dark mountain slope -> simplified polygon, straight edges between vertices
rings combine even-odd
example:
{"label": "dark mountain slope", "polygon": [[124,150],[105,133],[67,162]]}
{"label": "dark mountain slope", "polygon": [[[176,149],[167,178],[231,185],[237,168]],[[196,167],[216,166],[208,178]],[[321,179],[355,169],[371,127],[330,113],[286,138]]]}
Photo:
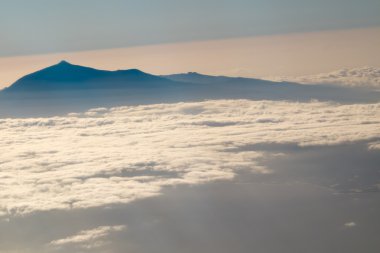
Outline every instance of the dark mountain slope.
{"label": "dark mountain slope", "polygon": [[217,76],[205,75],[195,72],[187,72],[189,73],[184,73],[168,75],[162,75],[162,77],[175,81],[194,83],[204,84],[227,83],[246,83],[255,84],[253,83],[262,84],[278,84],[277,82],[273,82],[259,79],[247,78],[237,77]]}
{"label": "dark mountain slope", "polygon": [[112,71],[99,70],[91,68],[71,64],[65,61],[59,63],[23,77],[17,81],[4,91],[10,92],[15,91],[38,91],[61,90],[90,89],[99,89],[132,88],[147,85],[149,86],[165,82],[169,84],[173,82],[164,78],[148,74],[136,69]]}

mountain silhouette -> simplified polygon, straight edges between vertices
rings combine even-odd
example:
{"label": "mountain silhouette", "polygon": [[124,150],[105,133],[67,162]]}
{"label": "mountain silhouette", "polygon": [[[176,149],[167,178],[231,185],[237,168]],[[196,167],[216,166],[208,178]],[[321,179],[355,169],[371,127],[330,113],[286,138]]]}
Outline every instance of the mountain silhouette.
{"label": "mountain silhouette", "polygon": [[198,89],[206,87],[199,84],[206,84],[210,89],[216,85],[220,88],[232,85],[236,87],[240,85],[257,85],[280,84],[279,82],[275,82],[257,79],[236,77],[216,76],[205,75],[194,72],[190,72],[182,74],[178,74],[158,76],[146,73],[137,69],[120,70],[112,71],[101,70],[72,64],[66,61],[62,61],[56,64],[25,76],[21,78],[3,91],[8,92],[22,92],[72,90],[105,89],[134,89],[159,88],[163,89],[170,88],[174,89],[178,88],[183,89]]}
{"label": "mountain silhouette", "polygon": [[9,87],[4,90],[7,91],[37,91],[60,90],[87,89],[116,89],[129,88],[145,86],[150,86],[165,83],[167,84],[173,82],[165,78],[148,74],[136,69],[109,71],[96,69],[72,64],[66,61],[62,61],[57,64],[43,69],[25,76],[18,80]]}
{"label": "mountain silhouette", "polygon": [[305,88],[296,84],[275,82],[250,78],[219,76],[204,75],[199,73],[193,72],[178,74],[158,76],[146,73],[137,69],[119,70],[113,71],[101,70],[72,64],[66,61],[62,61],[56,64],[25,76],[21,78],[3,91],[15,93],[24,92],[28,93],[33,92],[42,92],[67,90],[71,91],[76,90],[128,90],[133,89],[142,90],[154,88],[162,90],[173,89],[187,89],[192,91],[196,90],[200,91],[208,88],[211,93],[219,91],[212,89],[237,89],[248,86],[251,87],[261,87],[266,89],[270,86],[275,85],[280,89],[288,86]]}
{"label": "mountain silhouette", "polygon": [[250,78],[237,77],[219,76],[206,75],[195,72],[190,72],[186,73],[167,75],[161,76],[174,81],[186,82],[190,83],[209,84],[213,84],[240,83],[240,84],[244,83],[255,84],[253,83],[260,84],[278,84],[278,82],[274,82],[265,80]]}

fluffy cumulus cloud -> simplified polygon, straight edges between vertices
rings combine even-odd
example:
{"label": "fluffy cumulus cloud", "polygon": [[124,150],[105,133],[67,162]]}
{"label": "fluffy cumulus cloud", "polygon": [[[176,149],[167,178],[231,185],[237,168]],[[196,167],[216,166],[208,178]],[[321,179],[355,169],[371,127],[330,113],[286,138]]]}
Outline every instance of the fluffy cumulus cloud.
{"label": "fluffy cumulus cloud", "polygon": [[332,84],[345,86],[358,87],[365,87],[380,88],[380,69],[373,67],[363,67],[361,68],[347,69],[343,69],[328,73],[324,73],[316,75],[305,76],[297,77],[289,77],[271,78],[267,78],[269,79],[279,81],[291,81],[300,83],[305,84]]}
{"label": "fluffy cumulus cloud", "polygon": [[295,143],[299,145],[326,145],[380,137],[380,104],[343,105],[332,103],[311,102],[305,103],[270,101],[224,100],[191,103],[163,104],[95,109],[79,114],[70,114],[64,117],[12,119],[0,119],[0,215],[4,218],[41,211],[96,207],[129,202],[138,199],[158,195],[163,187],[181,184],[197,184],[215,180],[227,180],[233,178],[236,170],[250,169],[253,173],[270,173],[269,169],[258,166],[257,161],[263,154],[256,150],[242,147],[265,143]]}
{"label": "fluffy cumulus cloud", "polygon": [[92,229],[86,230],[81,231],[74,235],[68,236],[68,237],[52,241],[47,246],[52,247],[59,249],[67,247],[86,249],[90,250],[91,249],[98,248],[107,244],[107,237],[112,233],[118,232],[124,230],[126,227],[123,225],[119,225],[115,226],[100,226]]}

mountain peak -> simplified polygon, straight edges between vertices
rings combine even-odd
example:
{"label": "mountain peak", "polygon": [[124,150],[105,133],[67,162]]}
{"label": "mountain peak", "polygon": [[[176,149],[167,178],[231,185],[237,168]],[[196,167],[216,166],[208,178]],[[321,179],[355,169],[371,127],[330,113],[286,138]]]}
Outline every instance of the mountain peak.
{"label": "mountain peak", "polygon": [[58,70],[60,71],[64,70],[65,71],[74,69],[83,68],[87,68],[89,67],[85,67],[78,65],[73,64],[65,60],[63,60],[59,62],[46,68],[47,69],[54,69],[58,71]]}
{"label": "mountain peak", "polygon": [[188,72],[183,74],[186,75],[196,77],[206,76],[206,75],[196,72]]}
{"label": "mountain peak", "polygon": [[61,61],[57,64],[55,65],[73,65],[67,61],[63,60]]}

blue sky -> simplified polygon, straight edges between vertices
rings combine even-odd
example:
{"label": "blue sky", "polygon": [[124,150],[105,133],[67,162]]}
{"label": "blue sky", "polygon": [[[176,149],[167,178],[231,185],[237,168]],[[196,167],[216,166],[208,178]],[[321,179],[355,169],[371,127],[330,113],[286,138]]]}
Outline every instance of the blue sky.
{"label": "blue sky", "polygon": [[303,0],[198,0],[187,1],[169,0],[152,1],[140,0],[67,0],[63,1],[53,0],[2,0],[0,4],[0,56],[7,56],[74,51],[109,48],[200,40],[218,39],[273,34],[279,34],[376,26],[380,25],[380,1],[376,0],[321,0],[317,1]]}

